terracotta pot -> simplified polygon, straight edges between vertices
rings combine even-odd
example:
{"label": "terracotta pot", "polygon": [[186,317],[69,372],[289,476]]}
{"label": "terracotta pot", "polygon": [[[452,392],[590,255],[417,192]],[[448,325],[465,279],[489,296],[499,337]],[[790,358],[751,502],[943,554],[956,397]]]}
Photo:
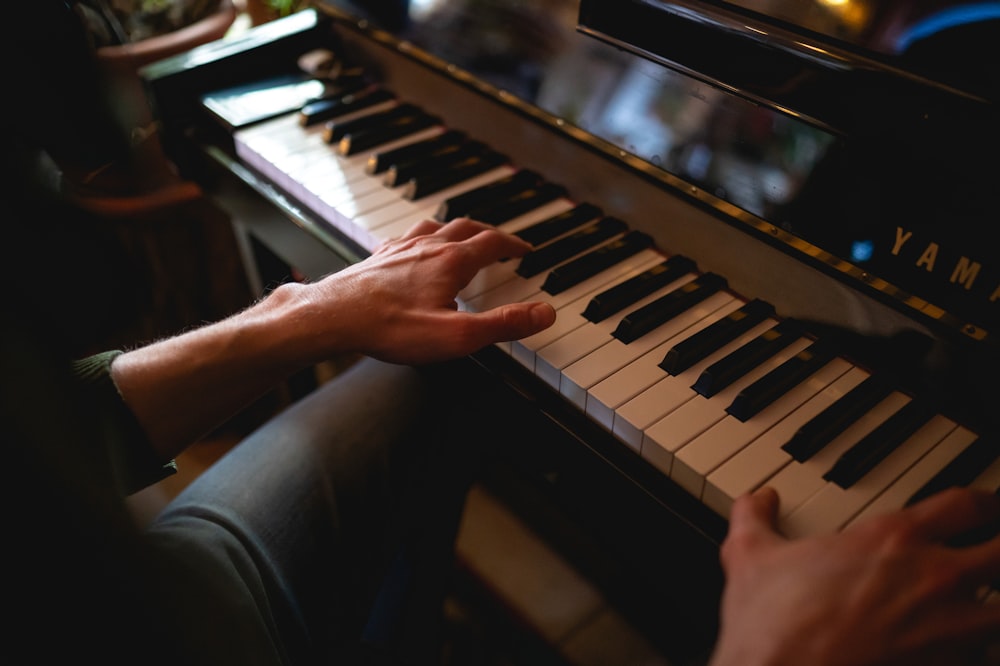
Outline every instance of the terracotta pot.
{"label": "terracotta pot", "polygon": [[235,21],[238,12],[233,0],[219,0],[218,11],[196,22],[172,32],[125,44],[101,47],[96,50],[96,56],[108,79],[118,110],[119,119],[124,127],[143,128],[152,120],[145,93],[138,71],[149,64],[184,52],[224,37]]}
{"label": "terracotta pot", "polygon": [[279,12],[268,4],[265,0],[244,0],[246,13],[250,18],[252,26],[257,26],[275,20],[280,17]]}
{"label": "terracotta pot", "polygon": [[233,24],[237,16],[237,10],[232,0],[220,0],[217,12],[185,27],[169,33],[126,44],[102,47],[97,50],[97,58],[111,71],[117,73],[135,72],[142,67],[151,63],[186,51],[203,44],[222,38]]}
{"label": "terracotta pot", "polygon": [[[179,178],[173,165],[163,154],[149,101],[138,71],[146,65],[184,52],[224,37],[234,22],[238,13],[233,0],[220,0],[217,12],[176,31],[126,44],[98,48],[95,54],[109,82],[113,111],[119,124],[131,137],[135,162],[124,168],[125,173],[111,165],[106,171],[79,183],[87,193],[83,204],[111,217],[123,217],[166,208],[198,198],[202,192],[195,184]],[[118,188],[118,180],[127,183],[129,188]]]}

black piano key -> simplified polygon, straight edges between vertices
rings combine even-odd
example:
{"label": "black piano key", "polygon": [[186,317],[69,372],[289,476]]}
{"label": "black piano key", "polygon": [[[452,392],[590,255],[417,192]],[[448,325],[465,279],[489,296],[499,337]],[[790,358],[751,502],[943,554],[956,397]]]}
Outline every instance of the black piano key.
{"label": "black piano key", "polygon": [[490,149],[481,154],[470,156],[456,163],[446,170],[412,178],[406,185],[403,194],[404,198],[415,201],[455,185],[507,163],[509,159],[504,155]]}
{"label": "black piano key", "polygon": [[377,127],[351,132],[341,138],[337,148],[340,155],[351,156],[404,137],[437,124],[441,121],[438,117],[422,113],[412,115],[402,116],[391,120],[384,125]]}
{"label": "black piano key", "polygon": [[582,315],[587,320],[597,324],[608,317],[621,311],[633,303],[687,274],[696,270],[696,262],[681,255],[674,255],[665,261],[628,280],[598,294],[589,301]]}
{"label": "black piano key", "polygon": [[598,207],[587,203],[578,205],[570,210],[545,219],[515,233],[514,235],[536,247],[576,229],[585,224],[602,216],[604,212]]}
{"label": "black piano key", "polygon": [[820,413],[801,426],[781,448],[797,461],[804,462],[813,456],[862,415],[886,397],[893,390],[891,384],[882,376],[872,375]]}
{"label": "black piano key", "polygon": [[385,174],[383,183],[387,186],[393,187],[407,183],[411,180],[429,174],[443,171],[470,157],[486,153],[489,149],[487,145],[479,141],[466,141],[464,142],[442,147],[427,155],[409,160],[397,162],[389,167]]}
{"label": "black piano key", "polygon": [[761,322],[775,314],[774,307],[768,303],[759,299],[754,299],[740,308],[671,348],[658,366],[671,375],[677,375],[705,358]]}
{"label": "black piano key", "polygon": [[626,315],[619,323],[612,335],[617,339],[627,344],[636,340],[642,336],[726,287],[726,279],[714,273],[707,273],[642,307]]}
{"label": "black piano key", "polygon": [[597,222],[540,248],[533,250],[521,258],[516,273],[522,277],[528,278],[550,269],[563,262],[587,250],[595,247],[627,231],[627,225],[617,218],[605,217]]}
{"label": "black piano key", "polygon": [[728,386],[764,361],[802,336],[803,330],[801,323],[793,319],[786,319],[748,343],[706,368],[691,388],[704,397],[711,397]]}
{"label": "black piano key", "polygon": [[822,478],[846,489],[853,485],[937,414],[927,402],[918,398],[909,402],[840,456],[831,469]]}
{"label": "black piano key", "polygon": [[366,164],[366,172],[372,175],[384,173],[393,165],[410,162],[417,159],[431,157],[441,151],[450,149],[466,141],[466,135],[462,132],[454,130],[448,130],[435,137],[404,146],[389,150],[377,151],[370,156]]}
{"label": "black piano key", "polygon": [[951,487],[961,487],[969,485],[972,481],[1000,456],[1000,446],[993,438],[979,437],[968,446],[950,462],[940,470],[907,500],[906,505],[910,505]]}
{"label": "black piano key", "polygon": [[434,215],[437,220],[443,222],[457,217],[468,216],[471,211],[481,208],[494,202],[503,200],[526,189],[536,187],[543,182],[541,176],[532,171],[523,169],[494,182],[450,198],[442,202]]}
{"label": "black piano key", "polygon": [[394,95],[385,89],[370,87],[363,87],[359,86],[356,90],[348,90],[340,94],[325,97],[305,104],[299,112],[299,122],[301,126],[308,127],[323,122],[331,121],[344,115],[395,99]]}
{"label": "black piano key", "polygon": [[501,224],[550,202],[566,194],[566,189],[562,186],[551,183],[546,183],[516,193],[502,201],[487,204],[466,213],[467,217],[486,223],[496,225]]}
{"label": "black piano key", "polygon": [[399,117],[421,113],[420,109],[414,105],[406,103],[402,103],[386,110],[375,112],[367,115],[339,121],[335,120],[327,123],[323,136],[328,143],[337,144],[346,135],[353,132],[358,132],[370,128],[377,127]]}
{"label": "black piano key", "polygon": [[612,241],[583,256],[552,269],[542,285],[542,291],[554,295],[562,292],[639,252],[653,246],[653,239],[649,235],[638,231],[630,231],[620,239]]}
{"label": "black piano key", "polygon": [[758,380],[743,389],[726,409],[727,413],[742,421],[746,421],[771,404],[833,359],[837,355],[833,344],[818,340]]}

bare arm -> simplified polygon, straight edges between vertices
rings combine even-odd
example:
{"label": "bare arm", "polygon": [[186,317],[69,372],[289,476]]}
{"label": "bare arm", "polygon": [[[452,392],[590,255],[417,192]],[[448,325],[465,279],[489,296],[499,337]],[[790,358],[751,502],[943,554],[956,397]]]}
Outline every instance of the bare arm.
{"label": "bare arm", "polygon": [[454,298],[481,268],[502,258],[522,255],[531,247],[517,238],[465,219],[443,224],[427,221],[416,224],[404,237],[384,245],[364,261],[314,283],[282,285],[256,305],[225,320],[119,355],[112,367],[113,379],[158,452],[166,461],[229,416],[296,371],[340,353],[355,352],[398,363],[424,363],[462,356],[495,342],[526,337],[552,324],[556,315],[550,305],[534,303],[509,304],[481,314],[459,311]]}

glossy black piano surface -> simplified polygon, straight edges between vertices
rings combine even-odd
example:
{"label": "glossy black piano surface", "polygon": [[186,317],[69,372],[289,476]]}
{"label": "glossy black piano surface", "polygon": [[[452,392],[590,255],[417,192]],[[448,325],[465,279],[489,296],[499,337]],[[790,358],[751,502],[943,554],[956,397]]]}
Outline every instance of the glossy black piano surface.
{"label": "glossy black piano surface", "polygon": [[[883,279],[893,300],[916,299],[914,317],[929,316],[978,338],[995,331],[1000,268],[988,248],[998,165],[986,157],[1000,148],[996,106],[1000,90],[994,58],[1000,25],[996,3],[915,2],[663,2],[652,0],[584,0],[578,16],[576,0],[537,3],[493,2],[480,3],[444,2],[330,2],[389,26],[398,36],[653,165],[744,211],[755,228],[763,221],[789,233],[852,267],[839,266],[855,283]],[[610,42],[610,48],[574,33],[578,20],[583,33]]]}
{"label": "glossy black piano surface", "polygon": [[[260,28],[243,37],[147,69],[169,148],[183,169],[214,190],[218,168],[248,184],[303,234],[290,244],[265,225],[250,228],[251,244],[310,275],[355,260],[420,216],[475,213],[539,246],[521,265],[490,267],[462,294],[463,306],[478,310],[512,298],[549,298],[561,311],[552,331],[477,354],[485,382],[500,379],[481,415],[514,428],[512,458],[544,479],[545,492],[590,526],[612,560],[611,588],[624,594],[652,626],[669,620],[690,625],[693,652],[710,644],[720,578],[714,552],[732,496],[768,478],[799,508],[782,517],[790,534],[836,528],[858,514],[904,503],[967,451],[988,452],[962,473],[964,481],[999,485],[996,455],[996,302],[1000,270],[990,245],[997,144],[995,85],[981,60],[948,69],[939,61],[902,62],[819,3],[771,3],[773,18],[754,11],[755,2],[562,1],[334,1]],[[433,174],[389,187],[380,168],[407,174],[412,144],[435,140],[434,164],[459,163],[471,170],[456,184]],[[300,71],[298,56],[320,48],[336,53],[343,77],[325,84]],[[359,120],[330,120],[330,101],[353,110]],[[365,149],[348,155],[341,133]],[[543,522],[544,510],[530,502],[523,509]],[[331,100],[302,106],[325,88]],[[609,563],[588,546],[577,555]],[[390,109],[393,121],[374,123],[378,111]],[[890,3],[846,3],[859,11]],[[414,123],[412,134],[396,134],[400,123]],[[652,611],[658,594],[673,598]]]}

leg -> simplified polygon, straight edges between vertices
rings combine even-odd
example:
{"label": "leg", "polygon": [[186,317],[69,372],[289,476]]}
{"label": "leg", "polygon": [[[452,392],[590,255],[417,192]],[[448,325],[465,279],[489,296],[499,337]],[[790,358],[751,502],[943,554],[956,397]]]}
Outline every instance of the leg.
{"label": "leg", "polygon": [[[307,652],[326,656],[356,645],[367,624],[369,637],[416,655],[436,645],[435,621],[416,629],[397,618],[438,618],[450,566],[454,535],[476,458],[468,444],[446,435],[448,403],[432,370],[423,371],[365,360],[289,408],[240,443],[172,502],[150,529],[160,537],[206,530],[223,533],[225,557],[240,557],[243,564],[226,568],[253,572],[239,577],[252,587],[258,576],[264,590],[252,594],[258,605],[264,595],[275,627],[283,634],[284,650],[297,654],[303,650],[288,642],[308,642]],[[376,615],[371,613],[375,599],[380,601]],[[242,552],[233,556],[234,541]]]}

